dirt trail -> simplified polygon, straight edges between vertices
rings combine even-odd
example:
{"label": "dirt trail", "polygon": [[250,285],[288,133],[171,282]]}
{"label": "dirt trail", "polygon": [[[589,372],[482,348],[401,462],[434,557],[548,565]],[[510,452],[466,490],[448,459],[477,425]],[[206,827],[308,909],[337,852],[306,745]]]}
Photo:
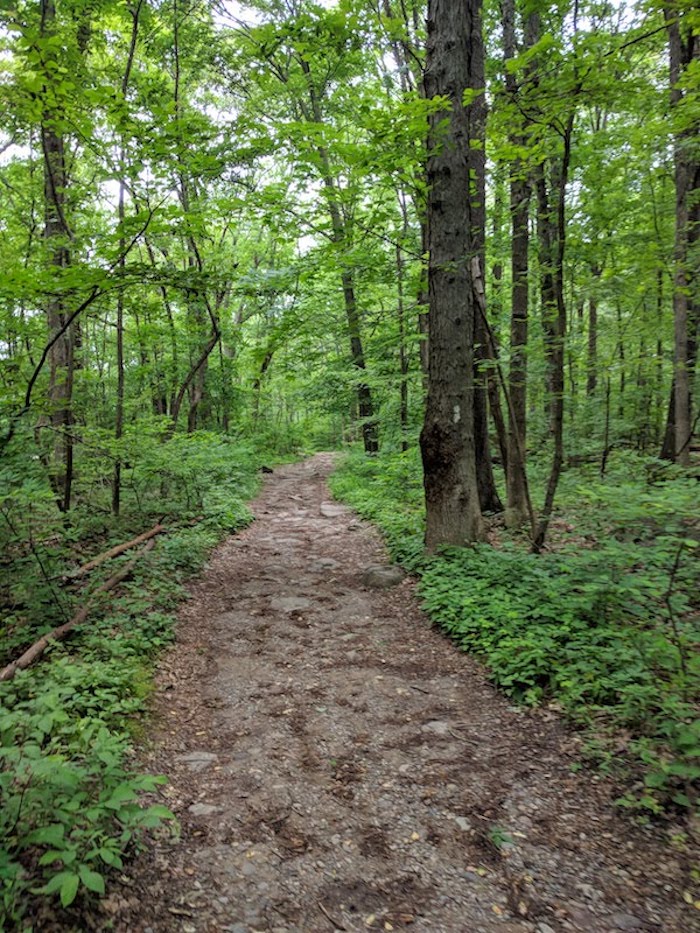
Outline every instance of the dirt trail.
{"label": "dirt trail", "polygon": [[183,611],[177,644],[164,661],[156,704],[157,735],[143,765],[170,775],[166,800],[183,822],[180,842],[161,839],[132,867],[122,889],[107,899],[103,921],[122,931],[209,931],[302,933],[404,929],[445,933],[655,930],[687,932],[695,928],[698,911],[682,902],[684,866],[651,830],[631,828],[609,804],[610,788],[590,775],[572,773],[576,742],[552,713],[514,709],[488,685],[483,670],[427,625],[409,580],[385,591],[362,585],[363,570],[387,559],[375,532],[330,498],[324,481],[332,466],[332,455],[324,454],[274,472],[254,506],[258,521],[217,549]]}

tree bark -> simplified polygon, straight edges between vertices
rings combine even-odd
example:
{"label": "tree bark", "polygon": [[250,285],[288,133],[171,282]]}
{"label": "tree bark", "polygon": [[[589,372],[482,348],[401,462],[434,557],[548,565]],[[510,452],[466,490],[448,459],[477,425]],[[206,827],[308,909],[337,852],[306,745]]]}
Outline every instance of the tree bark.
{"label": "tree bark", "polygon": [[[406,345],[406,333],[404,295],[404,270],[405,266],[401,243],[397,242],[395,250],[397,282],[397,308],[399,335],[399,363],[400,375],[399,398],[399,415],[401,442],[401,448],[404,452],[408,450],[408,374],[409,369],[408,356]],[[403,238],[407,233],[406,216],[404,212],[404,222],[402,230]]]}
{"label": "tree bark", "polygon": [[[478,492],[481,512],[500,513],[503,509],[494,477],[489,434],[489,413],[488,390],[489,352],[486,322],[475,305],[474,310],[474,441]],[[468,190],[471,232],[469,273],[473,280],[472,257],[476,255],[479,260],[478,268],[482,276],[486,266],[486,201],[485,192],[486,170],[485,156],[487,108],[485,94],[477,94],[469,104],[470,143],[467,154],[470,172],[470,186]],[[476,13],[478,36],[474,36],[468,64],[468,89],[473,92],[482,90],[486,85],[483,42],[481,31],[481,5]],[[472,300],[474,301],[475,284],[472,280]]]}
{"label": "tree bark", "polygon": [[[500,513],[504,511],[495,481],[489,434],[489,375],[491,361],[485,324],[480,314],[475,310],[475,362],[474,385],[474,428],[477,481],[480,505],[482,513]],[[499,411],[497,409],[494,421],[498,418]]]}
{"label": "tree bark", "polygon": [[595,263],[591,265],[592,287],[592,292],[589,298],[589,303],[586,377],[586,394],[590,397],[594,395],[597,387],[598,375],[597,347],[598,341],[598,295],[599,285],[603,270],[601,265]]}
{"label": "tree bark", "polygon": [[[426,548],[430,553],[441,545],[464,545],[479,539],[484,534],[477,484],[474,426],[474,349],[476,305],[470,263],[472,256],[480,256],[479,222],[483,215],[483,204],[479,204],[481,185],[476,173],[483,170],[483,149],[477,155],[470,142],[479,135],[479,112],[473,99],[465,108],[463,95],[467,89],[483,90],[483,48],[480,0],[428,0],[428,45],[425,78],[426,97],[445,96],[452,107],[431,115],[428,164],[429,296],[429,367],[427,404],[421,440],[427,515]],[[477,106],[483,110],[483,99]]]}
{"label": "tree bark", "polygon": [[[47,308],[49,340],[53,341],[49,355],[49,382],[48,395],[50,424],[54,433],[53,442],[54,452],[50,472],[50,476],[59,509],[65,512],[70,511],[73,475],[72,403],[77,322],[73,322],[66,328],[66,313],[60,293],[60,278],[58,278],[59,296],[50,298]],[[47,107],[42,113],[41,134],[44,174],[44,237],[48,245],[50,265],[57,270],[67,269],[70,264],[69,240],[70,232],[67,221],[67,196],[69,182],[64,137],[56,128],[59,115]],[[41,0],[41,36],[46,38],[52,35],[55,27],[56,11],[54,0]],[[48,93],[51,76],[46,75],[46,89]]]}
{"label": "tree bark", "polygon": [[597,315],[598,309],[596,296],[591,295],[589,299],[588,331],[587,352],[587,369],[586,394],[590,397],[594,395],[597,385],[597,339],[598,319]]}
{"label": "tree bark", "polygon": [[539,195],[545,234],[549,245],[549,255],[553,261],[551,269],[544,268],[545,278],[551,277],[551,286],[554,305],[547,310],[546,317],[551,328],[550,363],[551,395],[551,429],[553,436],[553,456],[543,506],[532,550],[539,551],[543,546],[546,538],[564,458],[564,375],[567,319],[564,292],[564,263],[566,240],[566,196],[571,156],[571,144],[576,111],[571,110],[563,132],[563,150],[556,177],[556,201],[553,211],[549,202],[544,173],[541,175]]}
{"label": "tree bark", "polygon": [[[674,369],[673,422],[674,460],[686,466],[689,462],[689,450],[692,432],[691,370],[694,362],[691,358],[695,339],[697,309],[691,295],[697,296],[697,285],[693,285],[693,275],[689,263],[691,245],[696,242],[699,234],[697,225],[700,220],[700,208],[697,203],[698,187],[700,183],[700,162],[697,158],[697,127],[675,129],[674,152],[674,177],[676,197],[675,223],[673,309],[674,313]],[[691,10],[682,11],[679,4],[667,4],[664,9],[669,44],[670,112],[677,115],[686,93],[681,86],[682,78],[692,63],[700,65],[700,36],[691,19]],[[691,337],[690,320],[693,324]]]}
{"label": "tree bark", "polygon": [[553,220],[544,165],[538,165],[535,175],[535,188],[537,196],[537,230],[540,279],[541,317],[546,371],[545,376],[546,408],[550,434],[554,434],[554,387],[556,363],[555,355],[557,308],[554,277],[555,255],[555,225]]}
{"label": "tree bark", "polygon": [[[123,434],[125,387],[123,306],[124,302],[123,288],[117,294],[116,349],[117,361],[117,389],[115,419],[115,438],[118,442]],[[137,5],[129,10],[133,20],[128,54],[121,86],[122,100],[126,99],[127,92],[136,49],[139,18],[143,0],[138,0]],[[112,489],[112,511],[114,515],[119,516],[121,501],[121,458],[118,453],[114,466]],[[125,204],[126,186],[123,176],[120,181],[118,204],[118,222],[122,231],[125,218]],[[126,270],[126,238],[122,232],[120,238],[120,257],[118,265],[118,272],[124,277]],[[120,146],[119,159],[120,171],[124,174],[126,170],[126,144],[123,138]]]}
{"label": "tree bark", "polygon": [[[508,381],[509,409],[507,466],[506,471],[507,498],[506,523],[509,528],[518,528],[525,524],[530,516],[525,460],[527,425],[527,353],[529,302],[529,223],[531,187],[526,168],[521,159],[515,159],[509,166],[511,235],[511,283],[510,362]],[[502,11],[506,95],[513,106],[513,113],[518,115],[520,90],[515,74],[508,66],[508,62],[516,58],[518,53],[516,34],[516,9],[514,0],[503,0]],[[535,43],[539,27],[537,12],[531,11],[525,29],[525,47],[529,48]],[[525,148],[528,143],[528,120],[518,116],[524,123],[510,135],[511,141],[516,147]]]}
{"label": "tree bark", "polygon": [[522,175],[523,167],[515,164],[511,169],[510,195],[511,199],[512,250],[511,255],[512,291],[510,337],[511,358],[508,377],[511,403],[508,431],[507,494],[506,525],[512,528],[520,527],[527,521],[526,484],[524,480],[527,425],[527,355],[529,296],[529,218],[530,187],[528,181]]}

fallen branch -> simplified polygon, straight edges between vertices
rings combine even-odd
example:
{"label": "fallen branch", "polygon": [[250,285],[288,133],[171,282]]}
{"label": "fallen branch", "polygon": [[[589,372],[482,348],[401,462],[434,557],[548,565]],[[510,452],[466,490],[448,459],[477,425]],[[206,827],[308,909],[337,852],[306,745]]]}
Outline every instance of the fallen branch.
{"label": "fallen branch", "polygon": [[155,543],[152,536],[143,549],[136,554],[126,565],[96,589],[91,599],[67,622],[43,636],[28,649],[16,660],[5,667],[0,673],[0,682],[12,680],[18,670],[27,668],[45,652],[51,642],[58,642],[64,640],[75,627],[86,620],[98,597],[112,590],[128,576],[139,559],[154,547]]}
{"label": "fallen branch", "polygon": [[91,560],[74,571],[69,573],[64,576],[64,581],[69,581],[82,576],[88,573],[96,567],[113,557],[117,556],[124,552],[145,542],[166,530],[164,525],[158,524],[152,528],[131,540],[116,546],[104,552]]}
{"label": "fallen branch", "polygon": [[317,905],[321,911],[333,926],[335,930],[344,931],[348,929],[338,921],[331,916],[331,915],[321,902],[319,901]]}

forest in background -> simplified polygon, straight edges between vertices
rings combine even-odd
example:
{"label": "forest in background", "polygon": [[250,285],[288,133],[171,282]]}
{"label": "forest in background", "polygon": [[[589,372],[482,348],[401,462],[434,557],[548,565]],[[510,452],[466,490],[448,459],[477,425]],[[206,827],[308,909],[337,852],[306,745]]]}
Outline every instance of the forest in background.
{"label": "forest in background", "polygon": [[[638,814],[689,813],[697,806],[700,742],[697,716],[698,508],[696,428],[698,302],[700,16],[694,3],[486,2],[483,9],[483,72],[472,76],[461,103],[476,121],[470,148],[484,160],[482,310],[475,318],[473,415],[480,505],[488,541],[426,560],[419,442],[428,385],[427,165],[449,123],[447,101],[426,87],[426,10],[416,1],[261,2],[244,7],[186,0],[41,0],[2,7],[0,225],[4,249],[0,285],[0,542],[2,549],[0,664],[9,665],[39,638],[89,609],[91,622],[35,666],[0,684],[1,875],[6,916],[19,918],[30,887],[69,905],[80,892],[97,892],[142,831],[170,814],[138,807],[138,794],[153,783],[128,771],[133,714],[145,707],[154,657],[169,640],[182,582],[222,535],[243,526],[260,465],[317,449],[359,446],[335,478],[335,492],[381,525],[395,556],[420,575],[426,607],[459,643],[484,657],[498,685],[525,702],[552,702],[589,728],[591,756],[607,769],[626,768],[624,802]],[[115,559],[129,577],[109,602],[110,561],[82,575],[85,561],[160,524],[154,548]]]}

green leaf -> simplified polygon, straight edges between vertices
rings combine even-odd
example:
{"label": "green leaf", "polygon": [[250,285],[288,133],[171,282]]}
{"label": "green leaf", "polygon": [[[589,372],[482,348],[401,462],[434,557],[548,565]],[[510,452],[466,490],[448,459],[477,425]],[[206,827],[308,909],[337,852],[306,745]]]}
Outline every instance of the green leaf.
{"label": "green leaf", "polygon": [[65,832],[65,828],[63,824],[53,824],[48,826],[39,828],[28,834],[26,842],[36,844],[47,844],[55,847],[60,846],[64,839]]}
{"label": "green leaf", "polygon": [[75,900],[80,883],[80,879],[78,875],[73,873],[66,873],[63,881],[60,887],[60,898],[62,906],[67,907]]}
{"label": "green leaf", "polygon": [[98,854],[102,860],[106,865],[120,867],[120,861],[118,854],[114,851],[105,847],[99,848]]}
{"label": "green leaf", "polygon": [[66,851],[64,850],[50,849],[41,856],[38,863],[39,865],[44,866],[49,865],[57,861],[65,863],[66,859],[65,860]]}
{"label": "green leaf", "polygon": [[112,793],[109,799],[105,803],[105,807],[116,810],[120,809],[125,803],[131,802],[136,799],[136,791],[129,785],[124,783],[117,786]]}
{"label": "green leaf", "polygon": [[58,873],[51,878],[46,884],[39,888],[31,889],[32,893],[41,894],[51,894],[57,892],[61,887],[65,879],[70,873],[64,871]]}
{"label": "green leaf", "polygon": [[175,814],[169,809],[163,805],[153,805],[148,808],[146,812],[147,814],[152,815],[165,820],[175,820],[176,818]]}
{"label": "green leaf", "polygon": [[105,884],[103,876],[99,873],[91,869],[84,865],[81,865],[78,870],[80,879],[87,889],[96,893],[101,894],[105,894]]}

